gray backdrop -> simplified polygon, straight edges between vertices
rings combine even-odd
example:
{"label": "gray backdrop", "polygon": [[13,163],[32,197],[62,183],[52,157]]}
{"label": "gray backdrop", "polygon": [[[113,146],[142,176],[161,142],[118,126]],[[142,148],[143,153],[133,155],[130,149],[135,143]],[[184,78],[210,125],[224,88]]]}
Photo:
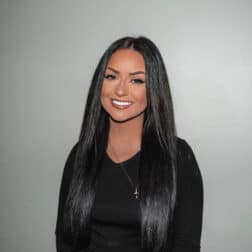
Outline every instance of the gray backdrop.
{"label": "gray backdrop", "polygon": [[0,0],[0,116],[1,120],[0,141],[0,163],[1,167],[0,182],[0,252],[35,252],[55,251],[54,235],[59,187],[63,167],[67,156],[79,133],[87,91],[92,74],[99,58],[110,43],[121,36],[130,35],[144,35],[149,37],[158,45],[164,58],[170,79],[175,105],[176,120],[179,136],[187,140],[193,148],[203,175],[205,192],[204,221],[202,240],[202,252],[225,252],[250,251],[252,246],[251,235],[251,200],[249,194],[252,174],[250,168],[252,162],[251,141],[251,116],[252,70],[251,1],[184,0],[126,1],[104,1]]}

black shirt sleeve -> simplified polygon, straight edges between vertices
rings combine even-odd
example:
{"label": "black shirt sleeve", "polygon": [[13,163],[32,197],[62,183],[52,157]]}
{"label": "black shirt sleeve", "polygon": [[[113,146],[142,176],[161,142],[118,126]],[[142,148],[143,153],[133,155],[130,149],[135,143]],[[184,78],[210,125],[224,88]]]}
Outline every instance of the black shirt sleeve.
{"label": "black shirt sleeve", "polygon": [[203,197],[203,187],[202,178],[197,161],[191,148],[185,140],[180,139],[178,145],[178,165],[177,196],[177,202],[175,210],[174,219],[174,227],[173,248],[172,252],[200,252],[200,245],[202,225]]}
{"label": "black shirt sleeve", "polygon": [[71,252],[73,248],[72,248],[71,244],[67,243],[65,239],[62,238],[62,234],[60,225],[62,218],[63,214],[63,210],[71,181],[73,172],[73,166],[77,149],[77,144],[79,143],[76,143],[71,150],[66,161],[63,172],[59,193],[58,209],[56,225],[55,233],[56,237],[56,246],[57,252]]}

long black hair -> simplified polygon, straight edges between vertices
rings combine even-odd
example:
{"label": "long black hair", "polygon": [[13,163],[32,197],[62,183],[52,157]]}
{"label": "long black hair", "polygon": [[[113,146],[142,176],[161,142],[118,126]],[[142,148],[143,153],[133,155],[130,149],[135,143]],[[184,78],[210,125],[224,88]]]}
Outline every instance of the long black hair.
{"label": "long black hair", "polygon": [[167,75],[164,63],[160,53],[158,49],[152,41],[145,37],[124,37],[111,44],[105,52],[99,62],[94,73],[88,95],[76,153],[72,180],[70,185],[64,210],[64,214],[62,222],[64,232],[71,236],[77,248],[80,240],[89,240],[90,230],[91,212],[94,200],[96,186],[100,169],[100,165],[105,154],[108,141],[109,121],[109,116],[102,107],[100,99],[101,89],[107,64],[112,54],[119,49],[130,49],[135,50],[143,56],[145,63],[146,73],[147,107],[144,113],[144,121],[142,135],[139,174],[140,205],[141,211],[141,241],[142,251],[148,252],[153,251],[159,252],[165,251],[172,222],[174,209],[176,200],[176,132],[172,99]]}

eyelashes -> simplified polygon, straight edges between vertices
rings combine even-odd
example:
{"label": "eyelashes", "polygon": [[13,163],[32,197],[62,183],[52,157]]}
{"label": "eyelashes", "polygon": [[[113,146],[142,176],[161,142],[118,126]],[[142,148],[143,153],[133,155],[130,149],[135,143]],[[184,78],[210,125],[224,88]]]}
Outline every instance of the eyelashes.
{"label": "eyelashes", "polygon": [[112,80],[116,79],[116,76],[112,74],[106,74],[105,73],[104,78],[108,80]]}
{"label": "eyelashes", "polygon": [[131,82],[135,84],[141,84],[145,83],[145,81],[141,79],[132,79]]}
{"label": "eyelashes", "polygon": [[[145,80],[140,78],[134,78],[130,79],[130,82],[134,84],[144,84],[145,82]],[[111,74],[105,74],[104,77],[104,79],[109,80],[116,80],[117,77],[115,75]]]}

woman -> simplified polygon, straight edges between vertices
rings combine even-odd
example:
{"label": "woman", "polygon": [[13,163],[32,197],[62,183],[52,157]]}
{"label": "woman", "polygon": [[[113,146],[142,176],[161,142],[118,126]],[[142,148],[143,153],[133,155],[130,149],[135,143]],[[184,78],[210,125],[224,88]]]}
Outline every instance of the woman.
{"label": "woman", "polygon": [[116,41],[106,50],[99,63],[94,74],[88,95],[84,117],[78,142],[73,148],[70,153],[65,166],[61,184],[56,229],[56,244],[58,252],[83,251],[103,252],[108,251],[122,252],[127,251],[162,252],[166,251],[179,252],[200,251],[200,242],[202,223],[202,214],[203,196],[202,179],[198,165],[192,150],[185,140],[178,138],[176,134],[171,94],[165,67],[159,51],[155,45],[148,39],[144,37],[126,37]]}

